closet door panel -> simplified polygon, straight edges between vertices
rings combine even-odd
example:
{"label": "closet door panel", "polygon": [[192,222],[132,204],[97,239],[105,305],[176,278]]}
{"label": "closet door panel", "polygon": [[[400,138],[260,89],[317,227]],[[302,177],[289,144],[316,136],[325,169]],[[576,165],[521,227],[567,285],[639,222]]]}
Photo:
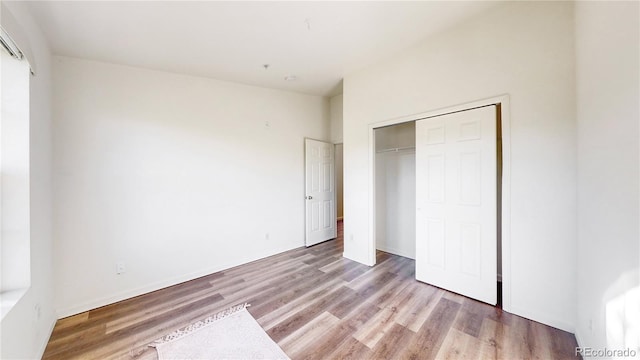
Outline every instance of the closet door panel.
{"label": "closet door panel", "polygon": [[417,121],[416,130],[416,279],[485,302],[495,305],[497,301],[497,183],[496,106],[489,106]]}

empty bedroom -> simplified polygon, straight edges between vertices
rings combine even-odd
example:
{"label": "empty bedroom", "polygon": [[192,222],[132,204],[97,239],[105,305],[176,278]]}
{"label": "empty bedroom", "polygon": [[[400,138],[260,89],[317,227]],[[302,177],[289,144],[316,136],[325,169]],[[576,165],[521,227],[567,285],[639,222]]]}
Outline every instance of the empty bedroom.
{"label": "empty bedroom", "polygon": [[5,359],[505,359],[638,358],[640,347],[640,2],[626,1],[0,1],[0,289],[0,358]]}

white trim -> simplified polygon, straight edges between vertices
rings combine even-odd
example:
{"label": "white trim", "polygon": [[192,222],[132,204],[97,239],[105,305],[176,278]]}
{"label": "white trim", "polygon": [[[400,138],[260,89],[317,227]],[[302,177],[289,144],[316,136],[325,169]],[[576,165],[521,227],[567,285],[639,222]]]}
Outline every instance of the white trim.
{"label": "white trim", "polygon": [[574,334],[575,338],[576,338],[577,346],[578,347],[582,348],[584,343],[582,340],[582,336],[579,334],[581,334],[579,330],[579,329],[576,328],[576,330]]}
{"label": "white trim", "polygon": [[392,247],[381,246],[377,246],[377,250],[407,258],[415,260],[415,255],[409,253]]}
{"label": "white trim", "polygon": [[375,222],[376,216],[375,205],[376,201],[375,197],[376,189],[376,178],[375,157],[376,153],[375,134],[375,128],[382,126],[373,127],[370,123],[368,134],[368,140],[369,148],[368,155],[369,175],[368,204],[369,214],[368,218],[369,236],[368,247],[367,251],[368,257],[367,265],[372,266],[376,264],[376,247],[377,243]]}
{"label": "white trim", "polygon": [[5,316],[17,305],[27,292],[30,288],[30,286],[26,286],[17,289],[4,291],[0,291],[0,320],[4,319]]}
{"label": "white trim", "polygon": [[352,256],[352,255],[345,252],[343,252],[343,257],[350,260],[363,264],[367,266],[374,266],[375,264],[375,259],[373,263],[369,262],[371,260],[369,259],[361,259],[356,256]]}
{"label": "white trim", "polygon": [[53,330],[58,319],[54,318],[50,321],[49,330],[43,338],[44,341],[40,344],[40,349],[37,357],[38,359],[42,359],[44,355],[47,346],[51,335],[53,332]]}
{"label": "white trim", "polygon": [[[559,329],[570,333],[574,334],[575,330],[574,325],[562,320],[558,320],[557,318],[551,317],[547,314],[538,313],[525,310],[518,308],[512,307],[511,310],[513,310],[508,312],[519,316],[528,319]],[[503,310],[508,311],[504,307]]]}
{"label": "white trim", "polygon": [[502,269],[501,273],[502,289],[502,301],[503,311],[511,312],[512,279],[511,264],[511,160],[511,134],[510,99],[508,95],[503,95],[500,100],[501,108],[502,152],[502,175],[501,210],[501,245]]}
{"label": "white trim", "polygon": [[429,118],[462,111],[469,110],[475,108],[493,105],[500,103],[509,103],[509,95],[507,94],[484,99],[447,107],[440,108],[424,112],[402,116],[369,124],[369,128],[370,130],[383,127]]}
{"label": "white trim", "polygon": [[368,151],[369,157],[369,187],[368,191],[369,209],[368,219],[369,227],[368,252],[369,263],[364,263],[370,266],[375,265],[375,249],[376,245],[375,222],[375,135],[374,131],[377,128],[399,124],[471,109],[486,106],[501,104],[502,150],[502,242],[502,272],[501,276],[502,282],[502,298],[504,311],[513,313],[511,302],[511,220],[511,139],[510,114],[510,99],[508,93],[497,96],[410,115],[403,116],[369,124],[368,129],[369,147]]}
{"label": "white trim", "polygon": [[[337,215],[337,205],[338,207],[337,198],[337,170],[335,166],[336,160],[336,155],[335,157],[336,149],[337,145],[343,146],[343,145],[342,141],[338,143],[334,143],[334,185],[336,191],[335,192],[335,200],[334,198],[336,217],[336,221],[341,221],[343,220],[343,216],[339,217]],[[343,171],[344,169],[344,154],[343,154],[341,162],[342,162],[342,167],[341,171],[344,175]],[[337,226],[336,228],[336,238],[337,236]],[[343,199],[344,197],[344,188],[343,190]],[[306,187],[306,183],[305,181],[305,185]]]}
{"label": "white trim", "polygon": [[60,319],[111,304],[134,297],[192,280],[241,265],[285,252],[300,247],[300,245],[295,246],[288,246],[269,251],[264,251],[260,253],[248,256],[240,260],[231,262],[192,273],[174,277],[148,285],[125,291],[119,293],[114,295],[97,299],[80,304],[55,310],[59,320]]}

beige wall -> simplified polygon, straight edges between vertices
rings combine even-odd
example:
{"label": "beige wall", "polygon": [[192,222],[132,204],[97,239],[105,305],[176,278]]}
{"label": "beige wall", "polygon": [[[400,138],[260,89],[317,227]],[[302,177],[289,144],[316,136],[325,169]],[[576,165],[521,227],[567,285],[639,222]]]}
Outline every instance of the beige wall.
{"label": "beige wall", "polygon": [[[304,245],[304,137],[329,140],[329,103],[325,98],[248,86],[208,79],[57,56],[54,60],[54,138],[56,307],[62,317]],[[116,262],[125,262],[127,271],[116,275]]]}
{"label": "beige wall", "polygon": [[343,143],[343,94],[338,95],[334,96],[329,99],[330,105],[330,138],[333,143]]}
{"label": "beige wall", "polygon": [[639,147],[640,51],[639,2],[576,2],[576,15],[578,158],[578,313],[576,334],[581,345],[595,348],[624,349],[634,345],[639,353],[638,342],[640,338],[640,286],[639,275],[640,269],[639,192]]}

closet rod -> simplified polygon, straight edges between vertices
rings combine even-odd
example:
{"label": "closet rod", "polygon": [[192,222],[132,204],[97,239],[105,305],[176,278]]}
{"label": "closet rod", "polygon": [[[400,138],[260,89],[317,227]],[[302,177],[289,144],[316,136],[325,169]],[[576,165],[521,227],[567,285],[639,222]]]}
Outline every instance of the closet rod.
{"label": "closet rod", "polygon": [[416,148],[415,147],[408,147],[401,147],[385,149],[379,150],[375,152],[377,153],[396,152],[406,150],[413,150]]}

